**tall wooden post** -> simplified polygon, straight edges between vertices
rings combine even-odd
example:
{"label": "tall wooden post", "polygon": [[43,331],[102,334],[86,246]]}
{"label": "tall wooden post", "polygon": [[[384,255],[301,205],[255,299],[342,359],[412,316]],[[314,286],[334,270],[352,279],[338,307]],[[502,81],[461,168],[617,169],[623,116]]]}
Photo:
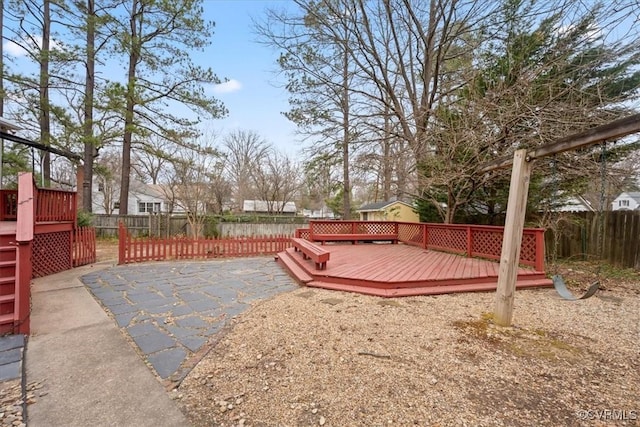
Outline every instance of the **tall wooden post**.
{"label": "tall wooden post", "polygon": [[494,321],[501,326],[510,326],[512,318],[517,276],[525,217],[529,185],[532,167],[532,162],[527,161],[527,149],[516,150],[514,156],[503,239],[495,304]]}

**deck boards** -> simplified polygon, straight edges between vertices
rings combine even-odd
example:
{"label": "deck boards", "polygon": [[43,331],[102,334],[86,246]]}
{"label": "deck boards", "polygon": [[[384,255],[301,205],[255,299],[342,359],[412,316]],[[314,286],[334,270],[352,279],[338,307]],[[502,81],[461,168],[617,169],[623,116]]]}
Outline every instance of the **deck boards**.
{"label": "deck boards", "polygon": [[[486,291],[496,290],[499,267],[498,262],[435,251],[404,244],[362,244],[358,245],[344,244],[327,244],[322,247],[330,251],[331,255],[325,270],[315,270],[313,263],[302,259],[302,256],[291,249],[279,254],[278,261],[301,283],[312,286],[338,290],[358,292],[386,297],[448,293],[453,292]],[[517,288],[548,286],[552,286],[551,280],[546,278],[545,273],[531,268],[519,267]]]}

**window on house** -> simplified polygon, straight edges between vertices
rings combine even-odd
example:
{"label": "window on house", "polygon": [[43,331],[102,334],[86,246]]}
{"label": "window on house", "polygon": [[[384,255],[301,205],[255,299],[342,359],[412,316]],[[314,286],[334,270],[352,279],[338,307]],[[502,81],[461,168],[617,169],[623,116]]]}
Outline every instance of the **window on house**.
{"label": "window on house", "polygon": [[104,183],[100,182],[98,184],[98,191],[100,192],[104,192]]}
{"label": "window on house", "polygon": [[619,200],[619,207],[629,207],[629,200]]}
{"label": "window on house", "polygon": [[120,207],[120,202],[114,202],[114,209],[119,209]]}
{"label": "window on house", "polygon": [[149,213],[160,212],[161,203],[157,202],[139,202],[138,206],[139,210],[139,213]]}

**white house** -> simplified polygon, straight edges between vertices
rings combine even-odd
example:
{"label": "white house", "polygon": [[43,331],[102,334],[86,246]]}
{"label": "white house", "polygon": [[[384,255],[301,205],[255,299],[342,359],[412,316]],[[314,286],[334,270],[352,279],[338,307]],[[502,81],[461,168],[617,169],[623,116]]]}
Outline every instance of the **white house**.
{"label": "white house", "polygon": [[302,214],[305,218],[314,219],[334,219],[335,216],[331,209],[330,209],[324,205],[319,209],[303,209]]}
{"label": "white house", "polygon": [[640,192],[624,192],[616,197],[612,203],[612,210],[636,210],[640,208]]}
{"label": "white house", "polygon": [[561,205],[552,210],[556,212],[595,212],[595,210],[592,206],[590,202],[581,196],[573,196],[575,197],[570,197]]}
{"label": "white house", "polygon": [[[167,212],[169,209],[169,203],[164,193],[159,186],[148,185],[137,181],[131,180],[128,202],[128,213],[132,215],[142,215],[150,213]],[[95,180],[93,186],[92,209],[93,213],[100,214],[109,214],[117,215],[119,212],[119,188],[110,188],[98,180]]]}
{"label": "white house", "polygon": [[243,213],[261,214],[278,213],[288,215],[296,215],[297,210],[295,202],[272,201],[256,200],[243,200]]}

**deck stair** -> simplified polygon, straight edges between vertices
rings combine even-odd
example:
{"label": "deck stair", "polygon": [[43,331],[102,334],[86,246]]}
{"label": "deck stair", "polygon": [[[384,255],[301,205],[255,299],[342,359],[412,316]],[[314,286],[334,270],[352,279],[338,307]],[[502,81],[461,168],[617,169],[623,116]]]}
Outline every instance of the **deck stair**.
{"label": "deck stair", "polygon": [[16,257],[15,234],[8,233],[0,234],[0,335],[14,332],[15,313],[16,269]]}

